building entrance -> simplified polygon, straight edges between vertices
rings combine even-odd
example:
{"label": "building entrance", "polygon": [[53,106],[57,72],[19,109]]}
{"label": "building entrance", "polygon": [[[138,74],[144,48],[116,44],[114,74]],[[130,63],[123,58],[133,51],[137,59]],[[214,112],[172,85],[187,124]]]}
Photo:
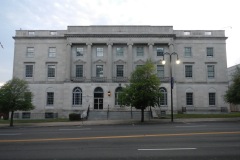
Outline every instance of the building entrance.
{"label": "building entrance", "polygon": [[103,103],[104,93],[102,88],[101,87],[97,87],[94,91],[94,109],[103,109]]}

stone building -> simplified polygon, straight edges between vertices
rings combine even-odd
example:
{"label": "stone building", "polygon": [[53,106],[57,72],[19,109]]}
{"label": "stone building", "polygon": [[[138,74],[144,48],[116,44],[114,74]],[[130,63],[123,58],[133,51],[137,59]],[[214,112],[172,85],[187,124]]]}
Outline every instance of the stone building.
{"label": "stone building", "polygon": [[[171,69],[174,83],[172,90],[173,110],[175,114],[178,111],[195,112],[199,111],[206,112],[219,111],[230,108],[224,102],[222,97],[227,89],[228,83],[226,57],[226,41],[225,32],[222,30],[173,30],[173,26],[68,26],[66,30],[17,30],[14,37],[15,43],[13,76],[27,80],[34,95],[33,102],[36,107],[32,112],[18,112],[16,118],[33,118],[33,114],[39,114],[39,118],[43,118],[40,114],[51,117],[56,114],[60,117],[68,117],[69,113],[86,111],[89,107],[90,111],[128,111],[130,107],[121,107],[118,100],[118,94],[121,88],[127,84],[132,71],[139,65],[143,65],[148,59],[152,60],[156,66],[156,72],[161,81],[160,90],[164,95],[161,101],[161,106],[155,108],[156,112],[163,111],[170,112],[171,108],[171,83],[170,85]],[[162,64],[163,58],[166,62],[165,66]],[[178,57],[180,64],[175,63]]]}

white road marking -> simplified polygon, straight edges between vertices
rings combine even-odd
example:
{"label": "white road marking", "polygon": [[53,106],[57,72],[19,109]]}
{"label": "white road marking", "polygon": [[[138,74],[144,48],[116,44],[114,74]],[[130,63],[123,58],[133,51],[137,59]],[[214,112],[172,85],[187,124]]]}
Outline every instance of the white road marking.
{"label": "white road marking", "polygon": [[1,133],[0,136],[11,136],[22,135],[22,133]]}
{"label": "white road marking", "polygon": [[191,127],[195,128],[193,127],[206,127],[208,125],[196,125],[192,126],[174,126],[177,127],[181,127],[182,128],[187,127],[191,128]]}
{"label": "white road marking", "polygon": [[159,149],[137,149],[140,151],[168,151],[181,150],[195,150],[198,148],[161,148]]}
{"label": "white road marking", "polygon": [[91,130],[91,128],[82,128],[80,129],[58,129],[61,131],[71,131],[84,130]]}

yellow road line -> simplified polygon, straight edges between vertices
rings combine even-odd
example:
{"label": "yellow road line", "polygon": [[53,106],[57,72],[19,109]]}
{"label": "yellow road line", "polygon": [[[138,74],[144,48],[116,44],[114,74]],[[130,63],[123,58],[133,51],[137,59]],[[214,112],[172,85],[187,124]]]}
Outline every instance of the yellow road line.
{"label": "yellow road line", "polygon": [[53,141],[69,141],[84,140],[88,140],[105,139],[112,139],[129,138],[137,138],[154,137],[162,137],[179,136],[186,136],[203,135],[212,135],[229,134],[240,134],[240,131],[236,131],[234,132],[203,132],[189,133],[185,133],[167,134],[155,134],[139,135],[135,135],[117,136],[103,136],[91,137],[87,137],[69,138],[56,138],[38,139],[29,139],[11,140],[0,140],[0,143],[7,143],[24,142],[36,142]]}

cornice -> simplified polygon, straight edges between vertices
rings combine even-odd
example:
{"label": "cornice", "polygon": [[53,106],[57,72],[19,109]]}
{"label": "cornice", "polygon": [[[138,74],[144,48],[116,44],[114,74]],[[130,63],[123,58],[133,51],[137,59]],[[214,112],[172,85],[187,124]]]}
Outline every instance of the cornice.
{"label": "cornice", "polygon": [[214,39],[221,40],[225,40],[229,37],[175,37],[175,40],[180,39],[193,40],[197,40],[202,39],[200,40],[206,39],[213,40]]}
{"label": "cornice", "polygon": [[65,34],[65,37],[117,37],[121,38],[130,37],[145,37],[143,38],[148,37],[172,37],[170,38],[177,36],[174,34]]}

